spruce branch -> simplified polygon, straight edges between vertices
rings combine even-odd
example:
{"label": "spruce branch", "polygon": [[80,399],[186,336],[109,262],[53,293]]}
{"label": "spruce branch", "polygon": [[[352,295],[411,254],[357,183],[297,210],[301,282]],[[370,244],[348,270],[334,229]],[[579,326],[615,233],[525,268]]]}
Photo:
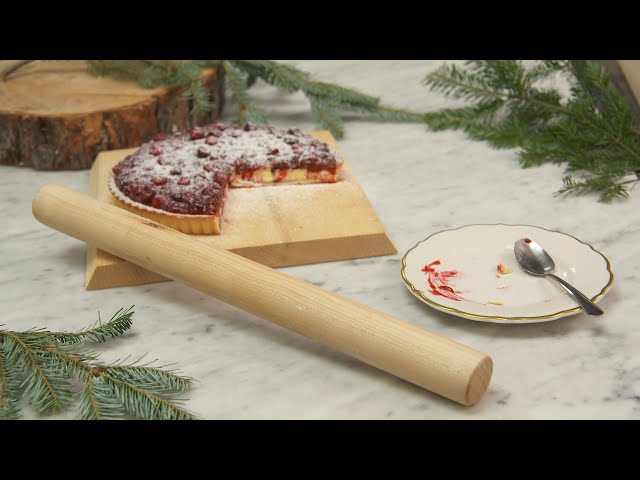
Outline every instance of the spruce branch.
{"label": "spruce branch", "polygon": [[67,380],[39,359],[38,349],[42,343],[22,337],[17,333],[9,331],[2,331],[4,339],[3,348],[6,353],[6,360],[9,365],[14,365],[15,369],[22,372],[25,378],[21,385],[26,387],[25,394],[29,396],[31,406],[41,415],[45,415],[58,412],[68,405],[71,396],[70,387]]}
{"label": "spruce branch", "polygon": [[323,128],[327,129],[337,138],[342,138],[344,134],[343,122],[340,118],[340,112],[352,112],[365,114],[388,121],[405,122],[423,122],[422,114],[380,104],[380,98],[365,94],[357,90],[326,82],[313,80],[310,74],[290,65],[268,60],[233,60],[233,64],[253,77],[260,78],[284,92],[290,94],[300,91],[304,93],[310,103],[312,116],[315,122]]}
{"label": "spruce branch", "polygon": [[111,388],[103,381],[100,378],[90,375],[85,379],[84,386],[80,394],[79,405],[79,418],[86,420],[102,420],[117,419],[123,417],[124,413],[124,409],[120,402],[116,398],[112,396]]}
{"label": "spruce branch", "polygon": [[[172,390],[178,392],[184,392],[190,388],[192,381],[191,379],[177,375],[166,375],[167,371],[161,368],[148,366],[127,365],[125,366],[110,366],[105,369],[105,375],[127,382],[132,382],[143,385],[148,389],[153,390]],[[176,373],[173,370],[168,373]]]}
{"label": "spruce branch", "polygon": [[268,60],[237,60],[232,62],[240,68],[287,93],[293,93],[300,91],[313,98],[325,98],[336,103],[350,103],[356,105],[364,105],[375,106],[379,104],[379,98],[364,94],[353,89],[330,83],[312,80],[310,74],[290,65]]}
{"label": "spruce branch", "polygon": [[17,392],[20,387],[20,382],[18,374],[10,367],[7,365],[4,350],[0,341],[0,419],[15,419],[19,417],[19,409],[17,405]]}
{"label": "spruce branch", "polygon": [[177,405],[183,401],[165,394],[161,395],[146,387],[141,387],[110,375],[105,375],[101,378],[111,390],[115,396],[128,412],[136,412],[140,418],[162,420],[186,420],[194,418],[192,414]]}
{"label": "spruce branch", "polygon": [[250,99],[247,91],[249,80],[249,76],[239,70],[229,61],[223,61],[222,63],[225,73],[226,84],[231,93],[231,99],[238,107],[238,116],[231,121],[238,123],[252,122],[257,123],[266,123],[266,112],[255,105]]}
{"label": "spruce branch", "polygon": [[310,97],[309,99],[311,106],[312,117],[317,124],[331,132],[336,138],[341,138],[344,134],[344,126],[342,121],[336,113],[334,109],[335,105],[332,106],[330,103],[320,101],[314,97]]}
{"label": "spruce branch", "polygon": [[182,400],[175,395],[188,390],[194,380],[164,366],[152,366],[151,362],[139,364],[143,357],[132,363],[126,364],[122,361],[106,364],[100,363],[98,354],[86,348],[86,344],[92,342],[102,342],[122,334],[131,327],[132,307],[126,310],[121,309],[106,323],[98,322],[78,332],[52,332],[42,329],[32,329],[23,333],[0,329],[0,419],[14,419],[20,416],[18,401],[23,395],[27,395],[33,408],[42,415],[60,412],[77,400],[80,419],[109,419],[120,418],[127,414],[144,419],[192,419],[194,415],[181,407]]}
{"label": "spruce branch", "polygon": [[146,88],[166,87],[180,89],[184,98],[192,102],[191,111],[196,114],[210,111],[214,106],[213,100],[202,78],[202,69],[220,64],[218,60],[198,61],[160,60],[87,60],[87,73],[96,76],[110,76],[117,79],[137,81],[141,87]]}
{"label": "spruce branch", "polygon": [[210,60],[189,62],[160,60],[90,60],[88,66],[89,73],[123,79],[135,80],[145,88],[164,86],[181,88],[191,100],[196,111],[209,111],[212,107],[210,100],[210,94],[204,86],[200,73],[201,69],[215,65],[220,67],[225,73],[225,86],[230,93],[232,101],[239,107],[238,115],[233,121],[240,123],[248,122],[267,123],[267,113],[251,100],[248,90],[259,78],[287,94],[302,92],[309,101],[312,117],[318,125],[329,130],[336,138],[340,138],[345,134],[341,114],[348,112],[361,114],[387,121],[404,122],[423,122],[423,114],[381,104],[379,98],[336,84],[314,80],[309,73],[290,65],[268,60]]}
{"label": "spruce branch", "polygon": [[107,339],[117,337],[132,327],[132,321],[133,311],[120,309],[112,317],[107,323],[102,324],[99,313],[97,322],[83,330],[74,333],[62,332],[52,332],[43,329],[33,330],[22,334],[29,337],[34,337],[43,336],[47,339],[52,339],[64,344],[74,344],[82,342],[99,343],[105,342]]}
{"label": "spruce branch", "polygon": [[[568,175],[564,180],[564,187],[556,193],[560,195],[598,192],[601,201],[608,202],[616,198],[628,198],[628,185],[636,181],[627,179],[627,175],[635,175],[636,180],[640,169],[640,149],[639,120],[617,90],[610,87],[607,71],[593,62],[548,60],[527,68],[523,62],[515,60],[475,60],[466,63],[464,67],[446,64],[426,76],[424,83],[434,91],[468,101],[470,105],[426,113],[425,122],[434,130],[462,129],[473,139],[485,141],[495,148],[519,148],[518,155],[524,168],[548,162],[564,164],[569,172],[578,172],[585,177],[579,181]],[[563,75],[571,84],[571,95],[566,100],[558,89],[540,87],[539,82],[557,74]]]}

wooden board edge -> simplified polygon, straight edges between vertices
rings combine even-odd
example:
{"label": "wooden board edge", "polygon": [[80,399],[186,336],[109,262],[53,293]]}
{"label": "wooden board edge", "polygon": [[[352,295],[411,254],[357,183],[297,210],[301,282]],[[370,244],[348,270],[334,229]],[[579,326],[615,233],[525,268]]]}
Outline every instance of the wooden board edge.
{"label": "wooden board edge", "polygon": [[[167,278],[131,263],[122,261],[115,264],[100,266],[95,266],[92,271],[87,271],[87,280],[85,286],[86,290],[95,290],[138,285],[168,281]],[[123,277],[127,278],[127,282],[123,284],[122,279]]]}
{"label": "wooden board edge", "polygon": [[229,251],[272,268],[314,264],[397,254],[397,249],[386,232],[375,233],[330,239],[304,241],[286,244],[263,246],[259,248],[251,247],[235,249],[230,249]]}
{"label": "wooden board edge", "polygon": [[[278,268],[382,256],[397,254],[397,249],[386,232],[381,232],[374,234],[300,242],[267,246],[229,249],[234,253],[272,268]],[[88,246],[88,257],[95,260],[87,264],[87,274],[85,288],[89,290],[94,290],[155,283],[170,280],[162,276],[131,263],[124,261],[108,265],[97,266],[95,259],[100,251],[94,247]],[[128,278],[127,283],[123,284],[121,280],[112,279]],[[308,253],[316,252],[315,256]]]}

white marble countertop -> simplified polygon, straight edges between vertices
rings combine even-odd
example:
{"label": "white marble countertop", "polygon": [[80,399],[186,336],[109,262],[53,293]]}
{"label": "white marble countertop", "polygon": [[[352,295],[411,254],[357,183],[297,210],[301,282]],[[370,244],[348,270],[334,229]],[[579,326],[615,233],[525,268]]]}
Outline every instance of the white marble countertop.
{"label": "white marble countertop", "polygon": [[[634,191],[630,200],[606,205],[589,196],[560,199],[551,194],[561,186],[562,168],[550,165],[523,171],[512,151],[497,151],[466,138],[461,132],[429,132],[423,125],[348,121],[346,138],[340,144],[400,253],[391,256],[287,268],[284,272],[449,337],[493,356],[495,373],[486,396],[475,407],[463,407],[174,282],[96,291],[84,290],[85,244],[42,226],[31,215],[31,198],[42,184],[53,182],[87,192],[88,172],[40,172],[12,167],[0,167],[0,242],[0,299],[5,327],[18,330],[39,326],[55,329],[76,330],[94,321],[98,310],[107,318],[121,307],[135,305],[134,326],[127,334],[100,347],[105,361],[145,352],[165,363],[178,362],[181,370],[199,381],[188,395],[187,407],[205,419],[575,419],[579,418],[618,419],[640,418],[640,294],[640,228],[638,209],[640,191]],[[415,299],[404,286],[399,274],[402,254],[420,240],[437,231],[477,223],[526,223],[567,232],[594,246],[610,259],[617,282],[600,304],[607,313],[597,319],[581,314],[548,323],[521,325],[477,323],[437,312]],[[324,79],[350,85],[399,106],[425,110],[444,106],[448,102],[421,85],[424,75],[442,63],[438,61],[296,61],[297,65]],[[266,85],[257,85],[252,93],[270,111],[272,124],[313,128],[303,96],[285,97]]]}

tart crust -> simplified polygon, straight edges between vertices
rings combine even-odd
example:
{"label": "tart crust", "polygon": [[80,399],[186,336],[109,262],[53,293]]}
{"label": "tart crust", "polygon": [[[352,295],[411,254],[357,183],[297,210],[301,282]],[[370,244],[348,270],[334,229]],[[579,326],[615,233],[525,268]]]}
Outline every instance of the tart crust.
{"label": "tart crust", "polygon": [[274,127],[252,125],[228,126],[219,123],[203,126],[169,136],[159,135],[113,167],[109,180],[109,188],[118,206],[184,233],[210,235],[221,233],[221,220],[229,188],[286,184],[333,183],[340,179],[342,160],[327,144],[305,134],[298,129],[278,129]]}
{"label": "tart crust", "polygon": [[[221,206],[217,215],[200,215],[178,214],[151,207],[134,201],[129,198],[118,189],[115,183],[115,178],[112,172],[109,179],[109,188],[114,198],[116,205],[127,210],[166,226],[187,234],[191,234],[212,235],[221,233],[221,215],[224,209],[224,202]],[[225,190],[225,198],[227,193]]]}

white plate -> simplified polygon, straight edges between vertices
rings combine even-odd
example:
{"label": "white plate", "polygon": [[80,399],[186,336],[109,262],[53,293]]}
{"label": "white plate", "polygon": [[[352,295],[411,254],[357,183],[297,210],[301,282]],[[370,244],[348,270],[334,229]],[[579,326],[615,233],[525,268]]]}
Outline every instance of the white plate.
{"label": "white plate", "polygon": [[[556,267],[554,273],[572,284],[595,302],[599,301],[612,286],[614,279],[609,260],[592,247],[569,235],[533,226],[499,224],[495,225],[472,225],[439,232],[420,242],[405,254],[402,265],[402,278],[411,292],[430,306],[442,311],[473,320],[504,323],[520,323],[549,321],[581,312],[582,308],[552,279],[534,276],[523,272],[513,253],[514,244],[518,239],[528,237],[540,244],[555,261]],[[509,274],[499,274],[497,267],[500,262],[514,271]]]}

